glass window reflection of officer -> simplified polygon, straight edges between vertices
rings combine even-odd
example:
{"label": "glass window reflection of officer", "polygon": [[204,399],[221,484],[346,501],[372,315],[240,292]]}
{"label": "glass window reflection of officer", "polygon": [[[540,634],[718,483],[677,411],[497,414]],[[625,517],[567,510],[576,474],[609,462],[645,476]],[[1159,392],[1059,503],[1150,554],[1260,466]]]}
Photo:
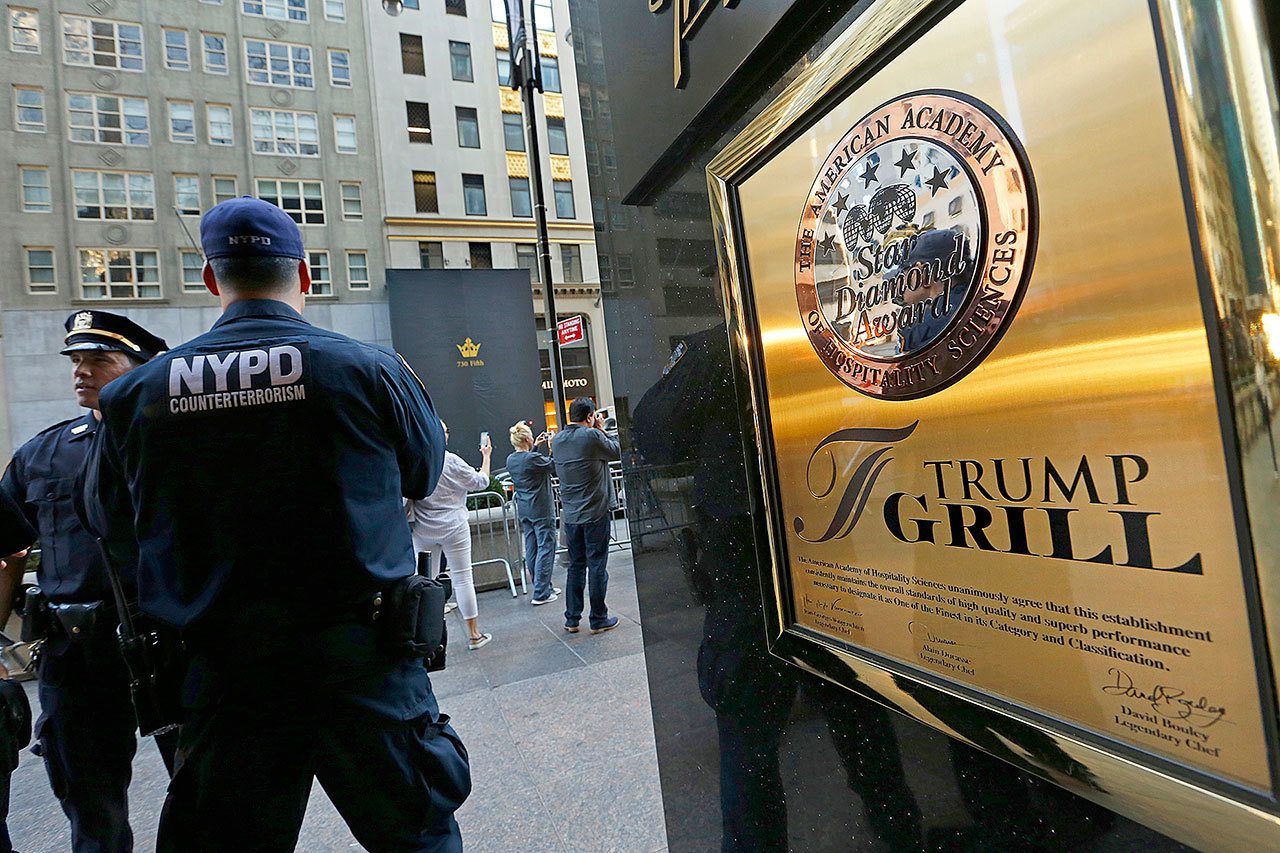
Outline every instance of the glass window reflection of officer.
{"label": "glass window reflection of officer", "polygon": [[[831,743],[845,768],[848,788],[860,798],[868,830],[896,852],[922,848],[920,811],[903,771],[896,735],[886,709],[784,664],[769,653],[753,542],[759,529],[750,508],[727,331],[723,324],[682,339],[662,375],[637,404],[632,419],[633,438],[647,465],[658,466],[663,475],[679,474],[692,462],[695,522],[678,535],[684,571],[696,600],[705,605],[704,634],[696,662],[700,695],[715,714],[720,755],[720,799],[723,853],[791,850],[787,819],[787,792],[779,760],[793,705],[801,692],[826,719]],[[864,846],[869,839],[840,839],[849,847]]]}
{"label": "glass window reflection of officer", "polygon": [[[136,747],[136,720],[130,696],[128,674],[115,637],[114,598],[96,538],[80,524],[73,507],[74,485],[99,424],[99,393],[108,384],[168,348],[166,342],[125,317],[103,311],[84,310],[67,317],[63,354],[70,356],[76,401],[90,412],[47,428],[18,449],[0,482],[0,488],[19,505],[38,536],[42,550],[37,583],[52,604],[104,604],[93,625],[75,637],[55,618],[51,636],[41,645],[37,665],[42,713],[35,731],[54,792],[71,823],[74,850],[132,850],[132,833],[128,820],[127,795]],[[27,561],[18,557],[0,574],[0,626],[6,622]],[[156,738],[167,766],[172,766],[174,735]],[[134,580],[127,576],[122,582],[131,589]]]}
{"label": "glass window reflection of officer", "polygon": [[[899,305],[912,307],[924,303],[912,317],[912,323],[900,325],[898,332],[898,350],[899,354],[916,352],[933,343],[959,312],[969,294],[972,275],[964,268],[975,262],[969,258],[969,243],[957,227],[935,230],[931,229],[920,233],[902,267],[886,273],[884,279],[888,281],[913,269],[919,270],[922,285],[916,289],[906,289],[896,301]],[[935,277],[931,271],[941,271],[944,277]],[[954,267],[955,273],[947,272]]]}
{"label": "glass window reflection of officer", "polygon": [[317,778],[361,845],[373,851],[461,851],[461,837],[453,813],[471,791],[467,752],[437,706],[423,661],[383,650],[372,611],[382,592],[415,572],[414,553],[401,498],[425,498],[441,476],[444,432],[419,379],[393,352],[311,326],[300,316],[310,279],[298,226],[280,208],[247,196],[217,204],[201,221],[205,282],[225,309],[211,330],[113,384],[102,397],[103,425],[85,478],[92,526],[135,529],[142,612],[181,630],[189,657],[177,770],[161,818],[157,848],[163,851],[293,850],[313,782]]}

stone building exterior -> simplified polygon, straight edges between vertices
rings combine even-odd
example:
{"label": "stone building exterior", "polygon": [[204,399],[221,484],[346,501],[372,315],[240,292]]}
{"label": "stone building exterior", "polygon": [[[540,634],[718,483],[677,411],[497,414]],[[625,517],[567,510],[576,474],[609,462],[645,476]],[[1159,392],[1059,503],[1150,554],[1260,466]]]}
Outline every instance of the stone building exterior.
{"label": "stone building exterior", "polygon": [[307,315],[314,321],[369,340],[390,340],[380,275],[385,263],[374,119],[367,72],[366,9],[375,8],[357,0],[186,0],[171,3],[130,0],[20,0],[5,7],[7,44],[0,54],[5,120],[0,121],[0,156],[8,179],[0,187],[0,264],[9,271],[0,287],[3,370],[0,444],[16,446],[48,424],[76,414],[65,359],[57,357],[66,313],[87,306],[125,313],[175,344],[198,333],[217,315],[216,302],[201,285],[197,246],[199,213],[227,197],[250,194],[274,200],[300,221],[317,282]]}

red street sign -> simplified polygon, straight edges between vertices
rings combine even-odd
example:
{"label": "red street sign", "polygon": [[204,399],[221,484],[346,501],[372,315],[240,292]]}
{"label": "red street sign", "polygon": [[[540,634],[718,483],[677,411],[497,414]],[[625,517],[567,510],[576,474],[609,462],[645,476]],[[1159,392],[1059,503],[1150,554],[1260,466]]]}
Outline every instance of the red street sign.
{"label": "red street sign", "polygon": [[557,327],[559,343],[563,345],[584,340],[583,319],[581,315],[577,315],[558,322]]}

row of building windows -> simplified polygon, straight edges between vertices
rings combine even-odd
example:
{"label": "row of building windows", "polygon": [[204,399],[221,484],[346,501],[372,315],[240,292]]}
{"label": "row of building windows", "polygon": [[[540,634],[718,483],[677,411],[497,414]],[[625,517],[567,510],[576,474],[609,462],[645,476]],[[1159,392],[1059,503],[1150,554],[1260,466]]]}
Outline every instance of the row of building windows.
{"label": "row of building windows", "polygon": [[[141,72],[145,70],[142,27],[138,24],[63,14],[62,19],[62,60],[67,65]],[[243,41],[247,77],[251,84],[307,89],[315,89],[312,46],[247,37]],[[41,46],[38,16],[34,10],[8,7],[10,49],[16,52],[41,53]],[[162,31],[164,64],[169,70],[190,71],[195,61],[188,29],[164,27]],[[225,75],[230,71],[226,34],[201,31],[199,35],[203,70],[207,73]],[[350,50],[330,47],[326,52],[329,81],[333,87],[348,88],[352,87],[352,62]]]}
{"label": "row of building windows", "polygon": [[[533,5],[534,20],[539,31],[550,32],[554,31],[554,17],[551,0],[534,0]],[[491,18],[493,22],[506,23],[506,0],[490,0]]]}
{"label": "row of building windows", "polygon": [[629,253],[619,253],[616,257],[601,252],[598,256],[598,266],[602,291],[611,292],[616,286],[627,287],[632,287],[635,283],[633,256]]}
{"label": "row of building windows", "polygon": [[[66,92],[68,135],[73,142],[146,146],[151,145],[151,126],[149,104],[146,98],[79,92]],[[261,154],[306,157],[320,157],[319,116],[314,112],[268,108],[250,108],[249,115],[254,152]],[[46,132],[48,124],[44,90],[40,87],[14,86],[15,129],[25,132]],[[168,136],[169,142],[193,144],[197,142],[196,103],[186,100],[167,100]],[[206,139],[212,145],[231,146],[236,144],[231,104],[205,103]],[[332,118],[334,150],[341,154],[358,154],[358,148],[355,115],[334,114]]]}
{"label": "row of building windows", "polygon": [[[246,15],[298,22],[308,22],[310,18],[309,0],[240,0],[241,11]],[[550,0],[534,0],[535,16],[540,30],[549,31],[553,30],[553,14]],[[346,0],[316,0],[323,5],[325,19],[333,21],[346,21]],[[446,13],[464,17],[468,15],[466,0],[442,0]],[[492,20],[500,22],[505,20],[505,0],[490,0]],[[404,0],[403,8],[407,10],[420,10],[420,0]],[[209,5],[222,5],[223,0],[199,0]]]}
{"label": "row of building windows", "polygon": [[[310,21],[310,9],[307,0],[240,0],[240,8],[245,15],[304,23]],[[318,5],[322,5],[325,19],[330,21],[345,22],[347,15],[347,0],[317,0]],[[199,0],[208,5],[222,5],[223,0]]]}
{"label": "row of building windows", "polygon": [[638,226],[637,208],[623,205],[620,200],[611,199],[606,203],[604,199],[597,197],[592,199],[592,214],[595,231],[602,233],[611,230],[617,231],[626,230]]}
{"label": "row of building windows", "polygon": [[[151,248],[83,248],[77,247],[79,298],[89,300],[159,299],[163,297],[159,250]],[[31,294],[57,294],[56,249],[46,246],[25,246],[24,250],[27,288]],[[311,296],[330,296],[335,293],[329,250],[308,250],[308,262],[312,277]],[[181,291],[189,293],[205,291],[202,274],[204,260],[195,249],[180,249]],[[367,250],[345,250],[347,288],[351,290],[370,290],[370,280]]]}
{"label": "row of building windows", "polygon": [[604,170],[610,174],[615,174],[617,170],[616,156],[611,143],[607,141],[603,143],[603,150],[594,138],[584,138],[584,144],[588,174],[592,176],[599,176],[601,172],[601,163],[603,162]]}
{"label": "row of building windows", "polygon": [[[436,173],[432,171],[416,171],[412,173],[415,208],[418,213],[439,213],[439,199]],[[463,173],[462,178],[464,208],[466,215],[481,216],[488,215],[486,191],[484,175]],[[516,217],[533,217],[530,179],[523,177],[509,177],[508,181],[511,200],[512,215]],[[575,212],[572,181],[552,181],[556,218],[570,220],[575,218]]]}
{"label": "row of building windows", "polygon": [[[423,37],[419,35],[400,33],[400,48],[403,74],[416,76],[427,76]],[[475,82],[470,42],[450,40],[449,45],[451,76],[453,80],[463,82]],[[561,92],[561,79],[557,57],[542,56],[540,60],[544,92]],[[511,64],[510,53],[506,50],[496,50],[497,74],[500,85],[506,86],[510,84]]]}
{"label": "row of building windows", "polygon": [[[409,143],[432,144],[432,133],[430,107],[426,102],[406,101],[406,119]],[[481,149],[481,134],[477,108],[455,106],[455,119],[459,147]],[[525,152],[526,148],[524,122],[521,114],[502,113],[504,144],[507,151]],[[546,122],[550,154],[569,155],[568,133],[565,118],[547,117]]]}
{"label": "row of building windows", "polygon": [[[563,283],[583,283],[583,274],[581,248],[578,244],[558,244]],[[533,283],[541,283],[541,276],[537,256],[537,248],[535,243],[515,243],[516,267],[529,271]],[[418,245],[420,266],[426,269],[443,269],[446,265],[444,255],[443,243],[438,241],[420,241]],[[467,242],[469,267],[473,269],[493,269],[492,244],[488,242]]]}
{"label": "row of building windows", "polygon": [[[61,17],[64,57],[68,63],[142,70],[142,34],[140,25],[133,22],[121,22],[64,13]],[[42,45],[38,9],[10,6],[9,11],[10,49],[16,52],[40,53]],[[308,21],[307,0],[242,0],[241,9],[247,15],[283,20]],[[184,29],[164,28],[165,55],[166,67],[187,71],[190,66],[190,54]],[[346,21],[346,0],[323,0],[326,19],[337,21]],[[225,43],[222,48],[225,68]]]}
{"label": "row of building windows", "polygon": [[[402,69],[404,73],[419,76],[426,76],[427,70],[423,40],[421,36],[401,33],[400,38]],[[452,79],[461,82],[475,82],[470,43],[462,41],[449,40],[450,68]]]}
{"label": "row of building windows", "polygon": [[[157,208],[154,176],[150,172],[86,169],[71,169],[71,184],[74,194],[76,219],[95,221],[120,220],[155,221]],[[321,181],[260,178],[255,180],[255,194],[278,205],[302,225],[326,224],[324,188]],[[27,213],[52,213],[53,205],[49,167],[41,165],[23,165],[19,167],[20,209]],[[174,179],[174,206],[180,215],[199,215],[203,210],[199,176],[176,172]],[[435,172],[413,171],[413,186],[416,210],[420,213],[439,213],[439,199]],[[467,215],[488,216],[484,175],[462,174],[464,209]],[[363,202],[360,182],[340,181],[342,219],[347,222],[363,220]],[[512,216],[524,218],[533,217],[529,178],[509,177]],[[571,181],[552,181],[557,219],[570,220],[576,218]],[[237,196],[237,181],[234,176],[212,176],[210,182],[212,205]]]}
{"label": "row of building windows", "polygon": [[[538,30],[546,32],[554,31],[554,16],[550,0],[534,0],[534,14]],[[468,13],[466,0],[443,0],[444,7],[447,14],[466,17]],[[506,22],[506,9],[505,0],[490,0],[491,17],[494,22]],[[420,0],[404,0],[403,5],[404,10],[420,10]],[[220,2],[220,0],[201,0],[201,2]]]}
{"label": "row of building windows", "polygon": [[[76,219],[86,221],[156,221],[158,209],[154,176],[150,172],[80,169],[71,169],[71,177]],[[258,178],[254,182],[255,195],[278,205],[301,225],[322,225],[327,222],[323,181]],[[21,211],[28,213],[52,213],[53,205],[49,167],[37,165],[21,165],[19,169]],[[178,173],[173,175],[174,207],[180,216],[198,216],[204,208],[199,175]],[[339,181],[341,215],[342,221],[362,221],[364,217],[361,183],[354,181]],[[213,175],[208,183],[210,206],[238,196],[237,177]]]}
{"label": "row of building windows", "polygon": [[[94,300],[160,299],[163,295],[159,250],[151,248],[93,248],[77,248],[80,293],[77,298]],[[24,246],[27,290],[33,294],[57,294],[56,249],[47,246]],[[330,296],[335,294],[330,252],[323,248],[306,252],[312,280],[310,296]],[[181,271],[181,291],[188,293],[204,293],[202,256],[195,249],[178,249],[178,258]],[[346,286],[353,291],[370,289],[371,283],[367,250],[345,250]],[[581,247],[575,244],[559,244],[559,252],[564,283],[583,282]],[[535,243],[515,243],[516,266],[529,272],[533,283],[541,281]],[[418,244],[421,267],[429,269],[445,268],[443,242],[423,241]],[[471,269],[493,269],[492,243],[471,241],[468,245],[468,261]],[[618,283],[627,286],[635,283],[630,254],[617,257]],[[613,285],[612,265],[606,254],[600,257],[601,285]]]}
{"label": "row of building windows", "polygon": [[[561,77],[557,57],[539,56],[539,62],[543,91],[548,92],[560,93],[562,89]],[[511,85],[511,60],[509,51],[497,49],[496,56],[498,71],[498,79],[500,86],[507,87]]]}

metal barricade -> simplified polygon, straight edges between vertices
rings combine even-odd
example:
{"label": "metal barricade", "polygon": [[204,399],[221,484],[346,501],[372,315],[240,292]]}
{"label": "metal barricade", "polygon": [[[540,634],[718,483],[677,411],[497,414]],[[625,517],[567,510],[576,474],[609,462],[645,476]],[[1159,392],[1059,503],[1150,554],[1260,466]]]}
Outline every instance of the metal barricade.
{"label": "metal barricade", "polygon": [[467,500],[472,541],[472,567],[501,563],[505,570],[510,591],[513,598],[518,596],[512,564],[512,556],[519,572],[522,591],[528,593],[519,530],[519,525],[514,504],[502,495],[491,491],[468,493]]}
{"label": "metal barricade", "polygon": [[629,523],[628,490],[623,467],[621,462],[609,462],[609,468],[613,500],[611,504],[611,549],[625,550],[631,546],[631,531]]}

